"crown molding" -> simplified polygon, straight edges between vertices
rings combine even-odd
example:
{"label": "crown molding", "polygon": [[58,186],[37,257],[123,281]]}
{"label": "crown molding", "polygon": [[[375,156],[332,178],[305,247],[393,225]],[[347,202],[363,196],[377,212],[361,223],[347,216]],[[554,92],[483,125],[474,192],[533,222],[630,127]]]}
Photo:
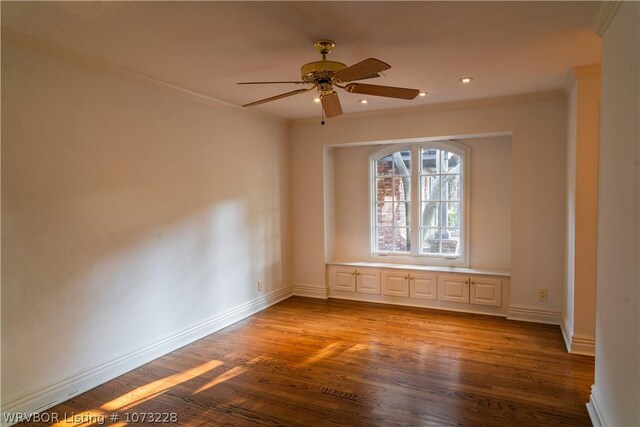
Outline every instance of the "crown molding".
{"label": "crown molding", "polygon": [[1,31],[1,43],[27,50],[90,70],[104,73],[112,77],[172,92],[189,98],[193,100],[223,109],[241,111],[247,114],[265,117],[276,118],[272,115],[255,110],[249,110],[221,100],[142,74],[103,60],[38,39],[3,27]]}
{"label": "crown molding", "polygon": [[601,63],[596,63],[598,64],[593,64],[575,67],[571,68],[571,72],[575,75],[575,78],[579,81],[585,79],[600,78],[601,74]]}
{"label": "crown molding", "polygon": [[593,64],[575,67],[572,67],[568,72],[565,82],[563,86],[563,90],[566,96],[570,95],[571,91],[578,82],[582,80],[589,79],[599,79],[601,76],[601,63],[596,63],[598,64]]}
{"label": "crown molding", "polygon": [[[395,116],[461,110],[465,110],[506,106],[512,105],[565,100],[566,96],[562,89],[556,89],[547,91],[510,95],[495,97],[456,101],[416,106],[412,106],[390,109],[383,109],[364,112],[345,114],[330,120],[334,121],[339,121],[366,117]],[[317,118],[310,118],[289,119],[291,123],[296,124],[317,121]]]}
{"label": "crown molding", "polygon": [[[286,121],[289,125],[309,121],[315,121],[316,118],[285,119],[257,110],[249,110],[233,104],[142,74],[103,60],[72,50],[2,27],[1,32],[1,43],[24,49],[94,71],[101,72],[116,78],[157,88],[172,92],[218,108],[240,111],[257,116]],[[387,116],[495,107],[517,104],[554,101],[567,98],[563,89],[546,91],[458,101],[364,112],[347,114],[331,120],[342,120],[354,117],[371,116]]]}
{"label": "crown molding", "polygon": [[623,1],[617,0],[613,0],[611,1],[603,1],[599,9],[595,15],[591,26],[593,31],[601,38],[603,37],[609,25]]}

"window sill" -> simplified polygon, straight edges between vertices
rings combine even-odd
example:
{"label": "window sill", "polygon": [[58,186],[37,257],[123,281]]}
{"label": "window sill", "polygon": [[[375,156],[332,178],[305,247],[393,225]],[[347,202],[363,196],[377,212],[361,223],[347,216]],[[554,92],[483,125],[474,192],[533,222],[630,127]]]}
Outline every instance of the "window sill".
{"label": "window sill", "polygon": [[375,263],[413,265],[417,266],[430,267],[461,268],[467,268],[470,266],[465,258],[446,258],[443,256],[431,256],[423,254],[419,255],[409,255],[396,253],[392,253],[385,255],[374,253],[363,259],[363,262],[371,262]]}
{"label": "window sill", "polygon": [[451,267],[429,266],[405,263],[401,264],[395,263],[367,262],[344,262],[334,261],[332,262],[327,262],[327,265],[338,266],[343,266],[368,268],[378,268],[412,270],[437,272],[441,272],[465,274],[470,274],[487,275],[503,277],[511,277],[511,271],[501,270],[497,270],[479,269],[463,267]]}

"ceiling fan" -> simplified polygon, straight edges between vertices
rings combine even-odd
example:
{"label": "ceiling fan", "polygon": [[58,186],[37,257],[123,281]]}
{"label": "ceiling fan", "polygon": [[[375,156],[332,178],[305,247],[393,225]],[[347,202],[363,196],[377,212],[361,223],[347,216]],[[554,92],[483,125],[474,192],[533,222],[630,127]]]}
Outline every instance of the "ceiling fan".
{"label": "ceiling fan", "polygon": [[333,87],[337,87],[352,93],[410,100],[414,99],[419,93],[419,89],[414,89],[358,83],[354,81],[380,77],[380,72],[390,69],[392,67],[384,62],[374,58],[369,58],[348,67],[344,63],[327,60],[326,57],[336,45],[332,40],[320,40],[315,42],[314,46],[322,56],[322,60],[308,63],[301,67],[301,81],[242,82],[238,85],[261,84],[298,84],[311,85],[310,87],[295,90],[246,104],[242,107],[249,107],[273,101],[317,89],[324,113],[328,119],[343,114],[339,98]]}

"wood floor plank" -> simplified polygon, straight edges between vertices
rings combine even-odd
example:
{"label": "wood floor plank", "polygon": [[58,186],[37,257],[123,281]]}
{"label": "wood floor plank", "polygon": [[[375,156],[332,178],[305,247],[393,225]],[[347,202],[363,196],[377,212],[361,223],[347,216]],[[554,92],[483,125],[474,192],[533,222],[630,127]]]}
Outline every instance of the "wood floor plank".
{"label": "wood floor plank", "polygon": [[496,317],[338,300],[321,300],[293,297],[218,332],[147,364],[49,410],[50,413],[110,413],[176,412],[179,425],[190,426],[210,425],[221,426],[280,425],[301,426],[436,426],[591,425],[585,406],[593,379],[593,358],[567,354],[558,326],[509,321]]}

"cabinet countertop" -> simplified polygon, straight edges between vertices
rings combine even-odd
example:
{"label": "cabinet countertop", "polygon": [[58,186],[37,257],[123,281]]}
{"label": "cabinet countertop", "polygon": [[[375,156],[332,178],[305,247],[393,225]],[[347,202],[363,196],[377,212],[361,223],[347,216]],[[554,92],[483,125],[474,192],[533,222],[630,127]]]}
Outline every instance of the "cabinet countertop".
{"label": "cabinet countertop", "polygon": [[407,264],[382,263],[378,262],[344,262],[334,261],[332,262],[327,262],[326,265],[331,266],[344,266],[351,267],[374,268],[412,270],[434,272],[442,272],[458,274],[466,274],[487,275],[505,277],[511,277],[511,271],[499,270],[494,270],[470,268],[456,267],[426,266],[423,265]]}

